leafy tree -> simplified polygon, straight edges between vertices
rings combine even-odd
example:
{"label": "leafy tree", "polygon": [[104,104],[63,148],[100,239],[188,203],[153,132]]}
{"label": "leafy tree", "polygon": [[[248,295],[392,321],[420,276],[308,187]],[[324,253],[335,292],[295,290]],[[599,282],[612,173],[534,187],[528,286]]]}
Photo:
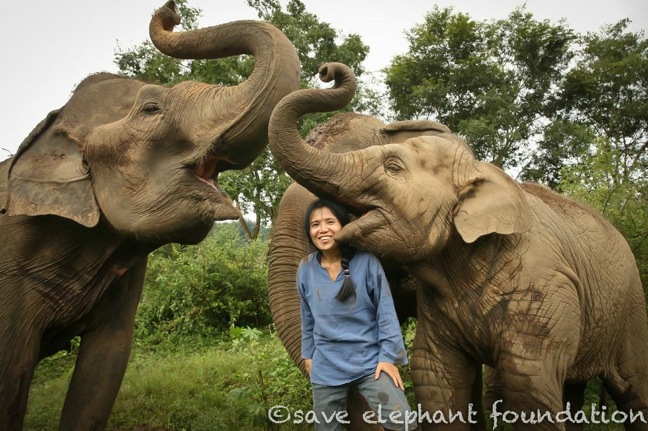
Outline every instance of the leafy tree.
{"label": "leafy tree", "polygon": [[409,44],[409,52],[395,58],[386,71],[386,84],[397,119],[407,119],[432,117],[445,124],[466,139],[480,159],[492,162],[504,168],[522,168],[531,148],[531,143],[540,139],[547,118],[552,116],[551,96],[555,91],[572,57],[570,46],[575,37],[572,31],[563,24],[552,24],[547,21],[538,21],[522,7],[511,13],[507,19],[485,22],[474,21],[466,14],[454,13],[451,8],[440,9],[436,7],[424,17],[424,23],[416,25],[406,34]]}
{"label": "leafy tree", "polygon": [[[238,200],[237,208],[242,212],[239,221],[244,231],[248,237],[254,239],[258,238],[263,226],[262,222],[275,219],[279,200],[292,180],[286,173],[266,147],[250,166],[240,171],[228,171],[221,175],[220,183],[230,196],[236,196]],[[243,214],[252,214],[263,215],[255,217],[253,225],[249,226],[245,219]]]}
{"label": "leafy tree", "polygon": [[[562,141],[564,151],[559,188],[574,195],[596,207],[623,232],[635,254],[641,271],[644,286],[648,287],[648,76],[648,42],[643,32],[635,33],[627,31],[629,20],[622,20],[615,24],[604,27],[599,33],[590,33],[582,37],[577,65],[568,73],[557,103],[560,116],[552,127],[556,132],[552,146],[557,149]],[[581,142],[576,151],[569,146],[570,142]]]}
{"label": "leafy tree", "polygon": [[517,171],[524,180],[538,180],[593,205],[618,227],[628,240],[637,260],[645,287],[648,280],[648,199],[648,138],[648,43],[642,33],[627,32],[628,19],[606,27],[601,32],[578,36],[562,23],[538,22],[522,8],[517,9],[505,20],[477,22],[464,14],[454,14],[451,9],[435,9],[407,34],[409,49],[407,54],[397,57],[386,70],[390,100],[398,119],[434,117],[465,137],[480,158]]}
{"label": "leafy tree", "polygon": [[[343,62],[351,67],[358,77],[365,73],[362,64],[368,52],[368,47],[362,43],[361,38],[355,34],[344,36],[327,23],[321,22],[316,15],[307,12],[301,0],[290,0],[284,10],[278,0],[246,0],[249,6],[257,10],[259,17],[283,31],[296,47],[302,66],[302,87],[311,87],[319,85],[316,75],[319,67],[322,63],[333,61]],[[214,60],[178,60],[170,58],[157,51],[151,42],[144,42],[140,46],[127,50],[117,50],[115,62],[122,73],[164,84],[173,84],[185,80],[194,80],[223,85],[236,85],[248,77],[254,66],[254,57],[243,56]],[[241,171],[229,171],[219,175],[219,183],[233,199],[241,213],[240,222],[247,235],[252,239],[258,236],[262,225],[272,223],[278,203],[285,189],[291,181],[275,160],[270,152],[265,150],[251,166]],[[200,10],[186,6],[186,0],[178,0],[178,11],[182,19],[182,28],[186,30],[197,28]],[[370,89],[364,89],[350,108],[366,110],[377,109],[371,99],[374,95]],[[315,125],[333,114],[328,113],[311,115],[301,121],[299,127],[304,136]],[[243,214],[254,214],[255,219],[250,228],[244,219]]]}

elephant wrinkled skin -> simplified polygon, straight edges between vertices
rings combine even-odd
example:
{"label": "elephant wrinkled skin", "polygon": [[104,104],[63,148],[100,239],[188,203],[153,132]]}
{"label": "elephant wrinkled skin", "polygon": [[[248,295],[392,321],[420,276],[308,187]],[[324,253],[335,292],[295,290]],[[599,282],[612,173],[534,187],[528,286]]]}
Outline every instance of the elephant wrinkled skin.
{"label": "elephant wrinkled skin", "polygon": [[0,402],[0,430],[22,429],[32,375],[39,360],[69,346],[71,338],[80,336],[80,349],[61,416],[60,429],[96,430],[104,428],[120,386],[131,349],[135,313],[142,289],[148,253],[169,242],[195,244],[205,237],[216,220],[237,218],[239,213],[216,183],[219,171],[247,166],[267,143],[268,119],[276,102],[299,86],[300,64],[294,47],[278,29],[262,21],[239,21],[173,34],[173,28],[179,21],[172,0],[154,14],[150,26],[151,39],[160,51],[179,58],[217,58],[242,54],[255,55],[256,65],[249,78],[237,86],[225,87],[189,81],[168,88],[106,73],[92,75],[81,82],[68,102],[38,125],[21,145],[16,155],[0,164],[0,235],[3,249],[0,255]]}
{"label": "elephant wrinkled skin", "polygon": [[[304,113],[341,109],[353,98],[355,77],[345,65],[330,64],[321,69],[325,80],[336,79],[331,89],[300,90],[287,96],[277,105],[270,120],[270,148],[294,181],[318,196],[332,198],[349,207],[359,218],[344,227],[334,239],[374,253],[383,260],[397,262],[417,280],[416,304],[418,322],[411,363],[416,398],[425,412],[463,412],[468,419],[469,404],[481,401],[481,364],[492,367],[504,402],[499,411],[559,413],[568,401],[573,411],[582,408],[585,382],[599,376],[619,408],[648,419],[648,328],[645,299],[634,258],[623,236],[596,212],[538,185],[517,183],[496,166],[476,160],[467,144],[441,127],[431,133],[418,133],[399,143],[390,143],[391,126],[373,129],[326,127],[318,132],[331,147],[338,141],[377,144],[346,152],[323,151],[301,140],[295,124]],[[273,244],[270,260],[278,274],[269,286],[271,297],[289,297],[288,291],[296,289],[283,274],[302,250],[287,244],[282,249]],[[298,359],[299,318],[295,303],[286,301],[272,306],[275,323],[289,326],[280,335],[293,357]],[[566,424],[547,420],[533,426],[538,429],[561,430]],[[471,424],[459,421],[436,425],[446,429],[468,430]],[[625,423],[626,429],[646,429],[646,422]],[[281,202],[280,213],[292,211],[294,201]],[[275,229],[282,233],[299,228],[278,223]],[[530,426],[519,421],[513,425],[517,431]],[[484,421],[474,427],[484,428]]]}

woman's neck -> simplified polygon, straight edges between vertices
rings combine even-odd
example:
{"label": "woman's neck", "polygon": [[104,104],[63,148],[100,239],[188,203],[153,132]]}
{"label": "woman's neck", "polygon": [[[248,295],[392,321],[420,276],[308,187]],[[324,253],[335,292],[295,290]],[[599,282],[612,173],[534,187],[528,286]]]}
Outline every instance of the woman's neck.
{"label": "woman's neck", "polygon": [[320,263],[327,264],[332,264],[341,262],[342,258],[342,254],[339,248],[321,251],[320,250],[321,256]]}

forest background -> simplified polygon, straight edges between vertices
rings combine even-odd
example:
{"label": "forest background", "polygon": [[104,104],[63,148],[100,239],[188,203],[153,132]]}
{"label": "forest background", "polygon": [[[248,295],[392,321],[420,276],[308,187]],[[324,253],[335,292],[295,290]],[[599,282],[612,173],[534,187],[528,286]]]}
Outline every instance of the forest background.
{"label": "forest background", "polygon": [[[636,258],[645,290],[648,286],[648,44],[644,31],[630,32],[628,18],[605,26],[597,32],[578,34],[567,23],[538,20],[522,6],[503,19],[479,21],[449,8],[434,8],[407,32],[408,52],[395,57],[386,69],[372,73],[362,67],[369,48],[358,34],[345,35],[309,12],[299,0],[290,0],[284,7],[276,0],[246,0],[262,18],[280,28],[296,46],[302,65],[302,88],[320,86],[316,78],[318,65],[335,60],[349,65],[360,79],[358,94],[346,110],[369,114],[386,121],[429,118],[445,124],[469,143],[479,159],[498,165],[520,181],[536,181],[596,208],[624,234]],[[195,430],[244,429],[249,430],[310,429],[291,420],[281,425],[268,420],[267,410],[281,404],[293,412],[310,409],[309,384],[285,353],[273,330],[267,299],[267,255],[269,235],[280,198],[291,180],[266,150],[248,169],[223,173],[218,180],[240,209],[240,223],[217,223],[209,237],[198,246],[168,245],[151,254],[143,300],[138,311],[134,353],[108,428],[112,430]],[[218,60],[177,60],[161,55],[148,40],[133,48],[116,51],[115,62],[122,74],[171,85],[188,79],[233,86],[246,78],[254,66],[254,58],[245,56]],[[57,430],[57,419],[76,353],[74,349],[46,360],[39,366],[30,399],[26,430]],[[183,29],[199,28],[200,11],[178,0]],[[334,113],[307,115],[298,126],[303,136]],[[410,348],[416,323],[413,319],[402,327]],[[599,403],[599,383],[591,382],[587,399]],[[413,397],[408,378],[408,396]]]}

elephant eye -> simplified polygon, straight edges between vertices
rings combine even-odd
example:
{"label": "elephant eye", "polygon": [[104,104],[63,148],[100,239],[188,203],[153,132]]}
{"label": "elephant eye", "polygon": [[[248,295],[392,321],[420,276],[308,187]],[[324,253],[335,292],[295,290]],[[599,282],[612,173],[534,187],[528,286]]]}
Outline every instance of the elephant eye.
{"label": "elephant eye", "polygon": [[155,102],[148,102],[144,104],[142,108],[143,112],[150,114],[156,113],[160,111],[161,109],[159,105]]}
{"label": "elephant eye", "polygon": [[404,170],[404,167],[400,159],[394,158],[390,158],[385,162],[384,166],[386,171],[392,173],[398,173]]}

